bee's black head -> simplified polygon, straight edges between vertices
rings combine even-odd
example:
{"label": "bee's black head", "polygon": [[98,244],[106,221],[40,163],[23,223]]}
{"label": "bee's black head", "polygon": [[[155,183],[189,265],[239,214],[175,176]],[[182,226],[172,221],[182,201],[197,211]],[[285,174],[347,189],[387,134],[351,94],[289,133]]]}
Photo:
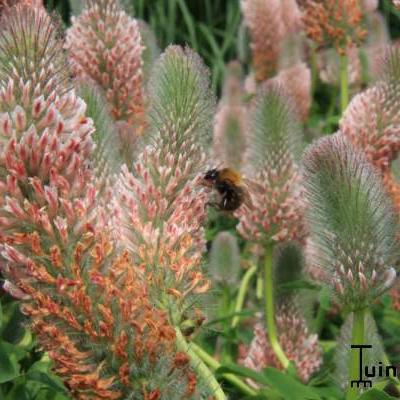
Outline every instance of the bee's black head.
{"label": "bee's black head", "polygon": [[204,176],[204,180],[209,181],[215,181],[217,179],[218,175],[218,170],[216,169],[209,169]]}

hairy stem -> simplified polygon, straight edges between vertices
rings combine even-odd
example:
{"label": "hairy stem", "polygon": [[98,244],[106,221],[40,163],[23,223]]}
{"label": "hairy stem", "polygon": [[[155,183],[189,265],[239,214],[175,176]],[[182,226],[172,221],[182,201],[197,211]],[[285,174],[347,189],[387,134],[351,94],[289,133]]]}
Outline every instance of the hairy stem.
{"label": "hairy stem", "polygon": [[[249,396],[253,396],[257,395],[257,392],[245,383],[239,378],[233,374],[229,373],[226,373],[221,376],[227,381],[228,381],[238,389],[244,394]],[[203,360],[212,370],[216,370],[221,367],[221,364],[205,351],[201,347],[194,343],[191,343],[190,345],[199,358]]]}
{"label": "hairy stem", "polygon": [[343,114],[345,110],[347,107],[349,101],[348,86],[348,59],[346,55],[340,55],[340,97],[341,113]]}
{"label": "hairy stem", "polygon": [[279,361],[285,370],[289,365],[289,361],[285,355],[280,345],[278,340],[276,327],[275,320],[274,303],[273,280],[273,265],[272,258],[273,250],[272,246],[269,246],[266,251],[264,263],[264,285],[265,307],[265,315],[268,334],[269,341],[272,348]]}
{"label": "hairy stem", "polygon": [[212,394],[216,400],[225,400],[227,399],[215,377],[213,373],[206,365],[197,355],[195,351],[192,348],[192,344],[188,344],[179,328],[175,326],[176,336],[177,349],[185,353],[189,356],[191,365],[199,377],[201,377],[203,384],[208,386]]}
{"label": "hairy stem", "polygon": [[[365,312],[364,308],[360,310],[354,311],[353,315],[352,338],[351,345],[359,345],[364,344],[364,332]],[[350,354],[349,377],[349,385],[352,380],[359,380],[359,370],[360,360],[359,353],[358,349],[353,349]],[[350,386],[347,393],[346,400],[353,400],[357,399],[358,395],[358,389],[356,386],[352,387]]]}
{"label": "hairy stem", "polygon": [[[235,309],[235,313],[240,313],[242,310],[246,294],[247,294],[248,289],[251,279],[256,272],[257,271],[257,267],[256,265],[252,265],[246,272],[243,277],[241,283],[238,294]],[[240,319],[240,315],[235,315],[233,319],[232,320],[231,327],[234,328],[236,327]]]}

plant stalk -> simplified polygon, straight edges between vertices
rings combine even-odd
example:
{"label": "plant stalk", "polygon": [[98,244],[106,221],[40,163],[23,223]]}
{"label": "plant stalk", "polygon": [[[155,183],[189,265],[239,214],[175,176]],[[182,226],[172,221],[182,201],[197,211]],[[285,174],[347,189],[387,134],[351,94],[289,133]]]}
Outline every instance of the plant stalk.
{"label": "plant stalk", "polygon": [[273,280],[273,264],[272,259],[273,251],[273,247],[269,246],[266,251],[264,263],[264,285],[265,307],[265,315],[268,334],[269,341],[272,348],[279,361],[285,370],[289,365],[289,361],[285,355],[280,345],[278,340],[276,327],[275,320],[274,303]]}
{"label": "plant stalk", "polygon": [[[359,380],[360,356],[358,349],[350,350],[351,352],[349,370],[349,388],[347,392],[346,400],[356,400],[358,397],[358,388],[355,386],[351,388],[350,382],[353,380]],[[353,315],[352,338],[351,345],[359,345],[364,344],[364,336],[365,314],[365,308],[360,310],[354,311]]]}
{"label": "plant stalk", "polygon": [[185,339],[181,331],[178,327],[175,327],[177,349],[187,354],[190,359],[190,363],[192,367],[198,375],[198,376],[202,378],[203,383],[209,387],[210,391],[216,400],[227,400],[227,398],[222,390],[213,373],[206,365],[197,355],[195,351],[192,348],[192,344],[188,344]]}
{"label": "plant stalk", "polygon": [[[245,383],[239,378],[233,374],[229,373],[226,373],[221,376],[227,381],[228,381],[238,389],[244,394],[248,396],[253,396],[257,395],[257,392]],[[212,370],[216,370],[221,367],[221,364],[205,351],[201,347],[194,343],[191,343],[190,345],[199,358],[207,364]]]}
{"label": "plant stalk", "polygon": [[347,55],[340,55],[340,98],[341,112],[343,116],[343,114],[348,105],[349,100],[348,85],[348,59]]}
{"label": "plant stalk", "polygon": [[[248,289],[250,281],[253,276],[257,271],[257,267],[256,265],[252,265],[246,272],[243,277],[241,283],[238,294],[235,309],[235,313],[240,313],[242,310],[244,302]],[[240,316],[239,315],[235,315],[233,319],[232,318],[231,328],[235,328],[239,322],[240,318]]]}

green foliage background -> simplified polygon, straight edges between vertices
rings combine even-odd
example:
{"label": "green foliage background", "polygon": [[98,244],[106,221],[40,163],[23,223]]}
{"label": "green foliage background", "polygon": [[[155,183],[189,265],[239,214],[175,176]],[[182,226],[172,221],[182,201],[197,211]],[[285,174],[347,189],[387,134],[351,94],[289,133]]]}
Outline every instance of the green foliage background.
{"label": "green foliage background", "polygon": [[[155,34],[161,50],[171,43],[188,45],[199,53],[211,70],[213,89],[219,94],[222,85],[226,62],[239,58],[244,64],[245,71],[249,69],[249,54],[248,43],[245,32],[241,25],[241,16],[239,0],[124,0],[125,5],[132,10],[133,15],[148,22]],[[35,340],[28,330],[24,329],[24,317],[19,310],[19,302],[14,300],[0,289],[0,400],[60,400],[69,399],[61,381],[50,371],[51,363],[49,359],[36,345]],[[310,398],[339,399],[340,395],[333,387],[329,388],[331,370],[334,344],[332,340],[337,336],[341,321],[332,320],[322,326],[322,345],[324,349],[324,369],[309,383],[316,388]],[[390,299],[387,295],[383,300],[383,304],[376,307],[374,314],[386,348],[392,361],[400,364],[400,352],[396,338],[400,337],[400,323],[397,313],[389,308]],[[319,84],[317,88],[309,126],[317,128],[324,119],[323,130],[330,133],[336,126],[338,119],[338,111],[335,107],[329,112],[329,104],[337,95],[332,88]],[[296,385],[296,393],[307,390],[290,376],[286,376],[273,369],[267,369],[261,378],[259,374],[250,376],[268,383],[273,382],[278,392],[287,399],[293,398],[287,391],[291,385]],[[392,38],[400,38],[400,12],[395,10],[389,0],[385,0],[380,2],[380,8],[389,26]],[[72,6],[68,0],[46,0],[46,7],[60,14],[64,25],[69,26]],[[235,221],[227,220],[214,215],[206,236],[210,240],[221,230],[234,230]],[[236,332],[224,331],[226,347],[246,339],[250,332]],[[375,389],[362,395],[360,400],[375,400],[393,398]],[[206,341],[212,342],[214,333],[212,327],[217,321],[209,321]],[[321,305],[328,311],[329,305],[326,293],[321,292],[320,297]],[[246,376],[251,372],[240,369],[233,372]],[[272,399],[275,393],[265,393]],[[244,397],[232,395],[231,399]],[[229,368],[220,372],[229,372]],[[228,394],[231,388],[226,387]]]}

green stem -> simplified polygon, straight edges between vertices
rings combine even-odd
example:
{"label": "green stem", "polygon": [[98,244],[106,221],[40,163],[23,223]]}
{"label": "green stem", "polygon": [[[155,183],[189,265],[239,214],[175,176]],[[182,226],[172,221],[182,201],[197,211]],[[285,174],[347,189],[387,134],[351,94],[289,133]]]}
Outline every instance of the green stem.
{"label": "green stem", "polygon": [[[235,313],[240,313],[242,310],[245,298],[249,285],[251,279],[256,272],[257,271],[257,267],[256,265],[252,265],[246,272],[243,277],[241,283],[238,294],[235,309]],[[240,319],[240,315],[235,315],[233,319],[232,318],[231,328],[235,328],[237,325]]]}
{"label": "green stem", "polygon": [[[226,373],[221,376],[227,381],[228,381],[237,388],[244,394],[249,396],[253,396],[257,395],[257,392],[246,384],[239,378],[233,374],[229,373]],[[205,362],[212,370],[216,370],[221,367],[221,364],[195,343],[190,343],[193,350],[201,360]]]}
{"label": "green stem", "polygon": [[289,361],[285,355],[280,345],[278,340],[276,327],[275,322],[274,302],[273,281],[273,267],[272,258],[273,250],[272,246],[269,246],[266,251],[264,263],[264,268],[265,278],[264,276],[265,314],[269,341],[273,350],[279,361],[285,370],[289,365]]}
{"label": "green stem", "polygon": [[[355,345],[359,345],[364,344],[364,332],[365,312],[364,308],[360,310],[354,311],[353,315],[352,338],[351,344]],[[359,367],[360,361],[359,356],[359,352],[357,349],[351,351],[349,370],[350,375],[349,378],[349,385],[352,380],[359,380]],[[349,387],[347,393],[346,400],[356,400],[358,396],[358,389],[355,385],[354,387]]]}
{"label": "green stem", "polygon": [[197,355],[191,346],[194,344],[188,344],[179,328],[175,326],[176,336],[176,341],[178,350],[183,352],[187,354],[190,359],[190,363],[192,367],[198,375],[198,376],[202,378],[202,383],[208,386],[212,394],[216,400],[225,400],[227,399],[215,377],[213,373],[206,365]]}
{"label": "green stem", "polygon": [[345,110],[347,107],[349,101],[348,86],[348,59],[346,55],[340,55],[340,95],[341,113],[343,114]]}
{"label": "green stem", "polygon": [[263,279],[261,275],[258,275],[256,283],[256,295],[257,299],[261,300],[263,297]]}

